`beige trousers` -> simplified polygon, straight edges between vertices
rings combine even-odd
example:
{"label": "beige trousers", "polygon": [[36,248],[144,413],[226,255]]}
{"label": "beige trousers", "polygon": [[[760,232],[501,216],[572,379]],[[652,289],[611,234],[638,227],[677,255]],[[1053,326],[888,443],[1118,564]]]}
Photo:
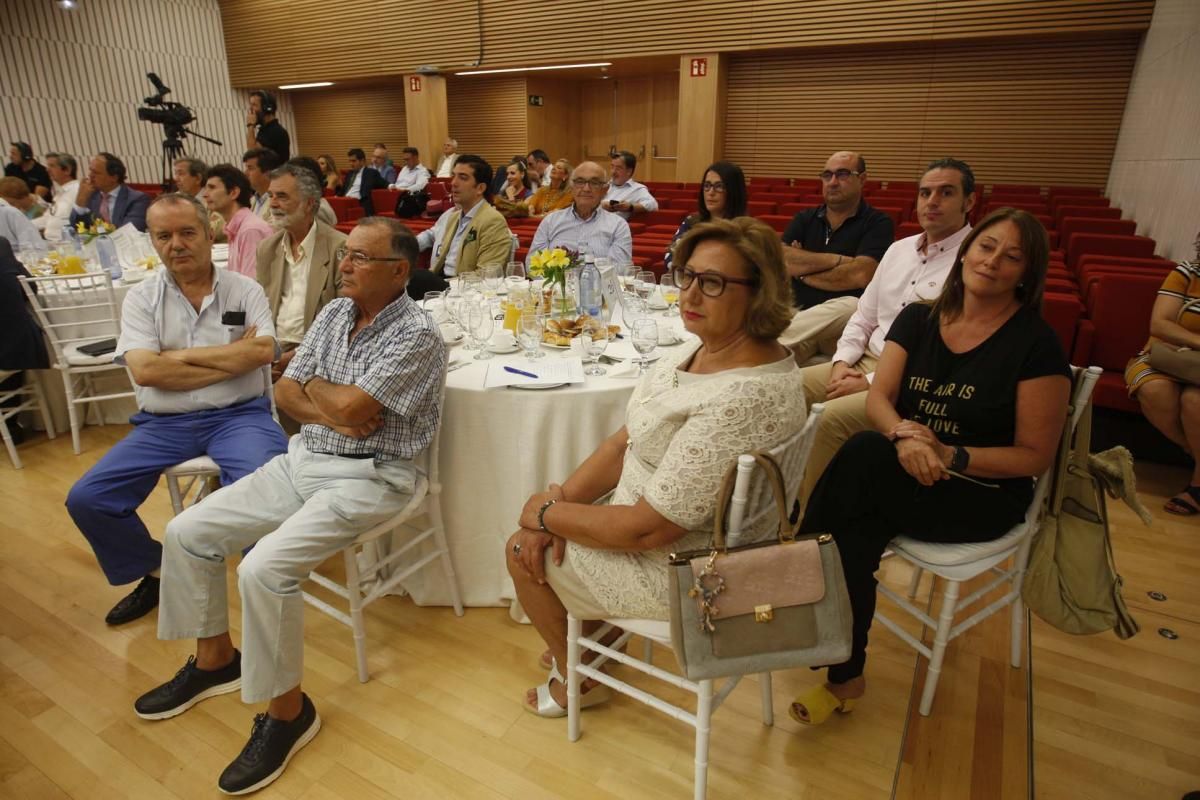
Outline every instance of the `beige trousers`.
{"label": "beige trousers", "polygon": [[819,353],[832,356],[847,323],[857,308],[858,299],[854,297],[839,297],[795,313],[789,326],[779,338],[780,342],[795,352],[797,363],[803,366],[807,361]]}
{"label": "beige trousers", "polygon": [[[800,495],[800,501],[803,509],[817,482],[834,456],[844,443],[854,434],[869,428],[866,412],[866,391],[830,400],[826,400],[826,389],[832,370],[832,363],[825,363],[803,368],[802,375],[807,406],[823,402],[825,409],[821,417],[807,465]],[[873,372],[879,360],[870,354],[865,354],[853,367],[865,374]]]}

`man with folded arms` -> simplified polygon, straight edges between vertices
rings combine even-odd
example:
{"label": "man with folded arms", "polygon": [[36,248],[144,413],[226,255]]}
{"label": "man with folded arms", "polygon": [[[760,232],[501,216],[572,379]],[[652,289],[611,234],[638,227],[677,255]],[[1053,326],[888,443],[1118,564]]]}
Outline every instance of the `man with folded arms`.
{"label": "man with folded arms", "polygon": [[506,265],[512,250],[512,237],[505,219],[486,199],[492,176],[492,168],[483,158],[473,155],[463,155],[456,158],[450,185],[454,208],[440,216],[433,227],[421,232],[416,238],[421,251],[433,248],[431,270],[434,275],[448,277],[475,270],[482,266]]}
{"label": "man with folded arms", "polygon": [[70,220],[72,227],[81,221],[88,227],[98,218],[119,228],[128,223],[140,231],[146,231],[146,212],[150,199],[146,194],[132,189],[125,185],[127,173],[124,163],[112,153],[100,152],[90,160],[88,175],[81,181]]}
{"label": "man with folded arms", "polygon": [[916,208],[923,233],[897,241],[886,251],[841,335],[832,362],[807,367],[802,371],[807,404],[822,403],[826,404],[807,467],[801,498],[807,498],[836,452],[850,436],[869,427],[866,415],[866,395],[889,329],[901,310],[910,304],[936,299],[955,261],[961,244],[971,230],[966,218],[976,203],[974,174],[968,164],[950,157],[931,162],[920,180]]}
{"label": "man with folded arms", "polygon": [[575,251],[583,244],[593,256],[610,258],[615,265],[627,265],[632,263],[632,238],[628,223],[624,218],[601,207],[608,183],[605,171],[597,163],[588,161],[581,163],[572,171],[571,183],[573,202],[571,207],[552,212],[542,219],[536,231],[529,251],[530,255],[544,249],[559,247]]}
{"label": "man with folded arms", "polygon": [[227,269],[238,272],[251,278],[256,278],[256,254],[258,245],[274,233],[274,229],[251,211],[250,206],[253,191],[246,176],[231,164],[218,164],[209,169],[205,176],[205,188],[208,209],[223,221],[223,227],[228,243],[228,257]]}
{"label": "man with folded arms", "polygon": [[64,153],[47,153],[46,158],[46,167],[54,186],[52,203],[49,211],[34,220],[35,227],[41,229],[47,241],[58,242],[63,237],[64,229],[69,223],[71,213],[74,207],[79,187],[77,160],[72,156]]}
{"label": "man with folded arms", "polygon": [[659,206],[647,187],[632,178],[637,164],[637,157],[629,151],[620,151],[611,158],[612,179],[602,205],[604,209],[617,214],[626,220],[630,219],[632,215],[657,211]]}
{"label": "man with folded arms", "polygon": [[894,227],[890,217],[867,204],[861,195],[866,181],[866,164],[860,153],[844,151],[831,155],[821,173],[824,204],[797,213],[783,235],[785,262],[792,281],[794,301],[798,310],[780,342],[792,349],[801,366],[819,352],[830,354],[857,304],[857,299],[870,281],[881,258],[893,241]]}
{"label": "man with folded arms", "polygon": [[[135,704],[137,715],[150,720],[176,716],[204,698],[240,689],[244,703],[268,702],[266,712],[257,716],[246,748],[221,774],[218,788],[227,793],[244,793],[264,787],[281,774],[289,758],[316,735],[321,721],[310,699],[302,692],[304,603],[300,586],[313,568],[370,528],[399,512],[412,499],[417,477],[412,461],[429,445],[439,424],[439,399],[445,371],[445,348],[435,323],[404,291],[418,253],[415,240],[408,229],[392,218],[364,218],[351,233],[338,266],[343,273],[342,296],[325,307],[276,387],[278,407],[305,424],[284,453],[253,474],[193,506],[168,524],[165,544],[159,638],[197,639],[196,652],[174,678],[140,697]],[[242,651],[235,650],[229,632],[226,582],[228,558],[252,545],[237,569],[242,611]]]}
{"label": "man with folded arms", "polygon": [[123,303],[121,332],[116,347],[116,362],[126,364],[133,377],[139,410],[131,419],[134,429],[103,456],[71,489],[65,502],[70,514],[92,547],[110,584],[141,583],[106,616],[108,624],[121,624],[141,617],[158,605],[161,549],[136,513],[166,468],[206,454],[220,466],[222,485],[228,485],[286,449],[286,437],[272,417],[264,367],[273,361],[276,349],[270,311],[262,289],[250,278],[212,266],[208,212],[189,196],[173,192],[156,198],[148,214],[150,239],[165,267],[130,290]]}
{"label": "man with folded arms", "polygon": [[[337,251],[346,243],[346,235],[317,219],[317,209],[321,196],[321,187],[316,177],[307,170],[289,163],[274,170],[270,177],[271,224],[276,232],[259,244],[256,256],[256,278],[266,292],[282,354],[272,370],[273,381],[279,379],[321,309],[337,297],[342,275],[338,267]],[[280,417],[285,429],[295,433],[299,425],[285,415]]]}

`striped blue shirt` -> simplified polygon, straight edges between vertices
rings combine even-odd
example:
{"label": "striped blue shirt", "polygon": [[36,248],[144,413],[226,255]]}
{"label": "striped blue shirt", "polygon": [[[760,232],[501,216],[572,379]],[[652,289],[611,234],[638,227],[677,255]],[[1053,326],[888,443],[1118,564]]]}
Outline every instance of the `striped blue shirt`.
{"label": "striped blue shirt", "polygon": [[537,228],[529,250],[530,255],[544,249],[558,247],[577,252],[581,245],[586,245],[593,256],[610,258],[613,264],[619,266],[632,264],[632,237],[627,221],[620,216],[598,207],[588,219],[581,218],[573,206],[547,214]]}
{"label": "striped blue shirt", "polygon": [[302,383],[316,376],[338,385],[355,385],[383,405],[383,424],[367,438],[349,437],[323,425],[313,423],[302,425],[301,434],[309,451],[342,455],[374,454],[377,460],[413,459],[429,445],[439,424],[439,398],[446,368],[446,350],[436,324],[406,293],[379,312],[379,316],[350,339],[359,312],[350,298],[338,298],[327,304],[320,312],[288,366],[285,376]]}

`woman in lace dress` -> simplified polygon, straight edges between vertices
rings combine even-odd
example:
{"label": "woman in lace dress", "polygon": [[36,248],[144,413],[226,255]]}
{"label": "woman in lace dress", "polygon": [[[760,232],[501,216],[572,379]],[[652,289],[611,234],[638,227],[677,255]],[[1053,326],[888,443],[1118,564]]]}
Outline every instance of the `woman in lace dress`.
{"label": "woman in lace dress", "polygon": [[[709,540],[718,490],[724,473],[740,453],[773,447],[802,428],[805,417],[802,382],[793,358],[777,341],[792,313],[780,237],[766,224],[744,217],[698,224],[677,246],[675,276],[681,289],[680,306],[684,326],[700,340],[662,357],[634,391],[626,411],[626,425],[607,439],[568,479],[528,498],[520,519],[521,527],[506,544],[508,564],[519,600],[554,657],[550,680],[526,694],[525,709],[545,717],[565,716],[565,686],[554,663],[566,663],[566,612],[586,620],[619,617],[668,619],[667,558],[671,551],[703,547]],[[608,697],[607,686],[584,684],[583,707],[593,705]],[[608,504],[593,504],[611,491]]]}

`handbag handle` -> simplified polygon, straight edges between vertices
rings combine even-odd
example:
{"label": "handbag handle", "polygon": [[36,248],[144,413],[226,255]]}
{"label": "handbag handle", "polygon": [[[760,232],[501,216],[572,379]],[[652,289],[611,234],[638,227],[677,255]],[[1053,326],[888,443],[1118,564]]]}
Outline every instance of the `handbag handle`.
{"label": "handbag handle", "polygon": [[[774,459],[767,452],[755,451],[750,454],[765,473],[769,482],[779,519],[778,539],[782,543],[794,540],[801,521],[797,520],[794,526],[790,524],[786,507],[786,493],[783,483],[782,470]],[[712,544],[713,549],[724,551],[727,547],[725,539],[726,516],[732,499],[739,464],[737,460],[725,472],[718,496],[718,502],[714,518]]]}

